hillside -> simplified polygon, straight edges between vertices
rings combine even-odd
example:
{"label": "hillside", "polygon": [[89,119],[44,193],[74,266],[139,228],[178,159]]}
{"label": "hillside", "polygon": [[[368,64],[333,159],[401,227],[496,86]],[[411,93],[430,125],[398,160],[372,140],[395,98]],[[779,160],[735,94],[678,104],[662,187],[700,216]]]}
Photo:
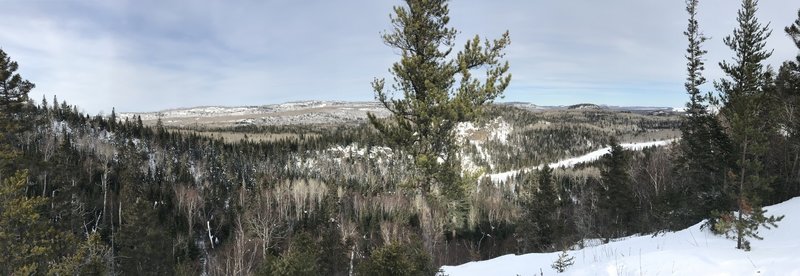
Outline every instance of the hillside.
{"label": "hillside", "polygon": [[[251,106],[207,106],[180,108],[149,112],[128,112],[120,113],[119,117],[123,119],[127,118],[131,119],[140,116],[145,124],[154,125],[160,117],[164,126],[177,127],[215,127],[248,126],[305,125],[331,124],[362,123],[367,120],[367,113],[373,113],[380,117],[385,117],[389,114],[387,110],[377,102],[319,101],[299,101],[274,104]],[[603,108],[593,104],[581,104],[580,106],[595,106],[597,110],[604,110],[645,114],[651,114],[659,112],[667,112],[671,115],[678,114],[670,107],[637,107],[603,106]],[[514,107],[535,112],[567,110],[579,105],[567,106],[539,106],[531,103],[519,102],[497,103],[498,106]]]}
{"label": "hillside", "polygon": [[381,117],[388,116],[388,111],[376,102],[311,101],[301,101],[278,104],[255,106],[240,106],[234,107],[210,106],[172,109],[154,112],[133,112],[119,114],[123,118],[133,118],[140,115],[145,124],[155,124],[159,117],[165,126],[180,127],[212,127],[245,126],[251,125],[260,126],[285,125],[332,124],[355,123],[365,122],[368,113],[373,113]]}
{"label": "hillside", "polygon": [[[563,275],[800,275],[800,235],[800,196],[766,208],[769,215],[785,215],[778,228],[759,230],[765,240],[752,240],[753,248],[750,252],[735,249],[735,241],[714,235],[702,227],[702,222],[680,231],[670,232],[654,235],[632,236],[615,240],[607,244],[600,244],[595,240],[587,241],[588,247],[567,251],[574,259],[574,265],[567,268]],[[443,266],[443,275],[457,276],[466,275],[554,275],[558,274],[551,266],[558,258],[559,252],[551,253],[536,253],[521,255],[507,255],[486,261],[472,262],[456,266]]]}

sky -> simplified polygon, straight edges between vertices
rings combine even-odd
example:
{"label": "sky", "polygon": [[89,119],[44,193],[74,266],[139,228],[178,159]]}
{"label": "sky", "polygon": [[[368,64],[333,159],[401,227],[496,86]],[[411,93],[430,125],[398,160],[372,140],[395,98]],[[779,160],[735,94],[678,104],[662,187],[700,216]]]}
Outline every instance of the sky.
{"label": "sky", "polygon": [[[119,111],[154,111],[177,107],[259,105],[305,100],[367,101],[375,99],[370,83],[375,78],[392,79],[387,69],[401,57],[382,42],[380,36],[391,28],[389,17],[393,7],[404,2],[384,0],[339,1],[321,0],[162,1],[148,0],[0,0],[0,47],[20,64],[19,73],[37,85],[29,96],[38,101],[44,96],[51,102],[53,95],[92,114]],[[611,105],[682,106],[687,98],[684,91],[686,38],[682,35],[688,21],[683,0],[575,0],[559,1],[505,0],[457,0],[450,3],[450,26],[459,30],[456,51],[473,35],[494,40],[508,29],[512,41],[506,51],[513,80],[500,101],[520,101],[543,105],[566,105],[586,102]],[[704,46],[708,51],[706,76],[710,81],[724,77],[717,64],[723,60],[731,60],[732,52],[721,42],[736,26],[736,11],[741,3],[731,0],[700,0],[699,15],[701,30],[712,38]],[[768,62],[775,67],[797,55],[797,50],[782,29],[795,21],[800,4],[794,0],[765,0],[760,2],[758,15],[762,23],[769,23],[774,32],[766,45],[775,52]]]}

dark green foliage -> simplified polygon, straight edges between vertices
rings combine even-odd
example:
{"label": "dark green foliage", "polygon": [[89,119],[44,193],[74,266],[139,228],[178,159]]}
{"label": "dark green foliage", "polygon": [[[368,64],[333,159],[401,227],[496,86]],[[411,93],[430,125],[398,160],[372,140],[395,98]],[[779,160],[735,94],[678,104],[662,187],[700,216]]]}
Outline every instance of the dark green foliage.
{"label": "dark green foliage", "polygon": [[18,153],[14,147],[18,142],[18,136],[17,135],[30,128],[31,121],[27,112],[30,107],[28,101],[28,94],[36,85],[24,79],[16,72],[19,66],[0,48],[0,173],[6,170],[11,171],[14,159]]}
{"label": "dark green foliage", "polygon": [[522,223],[518,226],[520,235],[523,241],[521,253],[526,253],[534,251],[550,251],[554,249],[554,245],[560,240],[560,235],[563,229],[563,225],[559,219],[559,204],[558,191],[555,186],[551,168],[544,166],[538,173],[537,187],[530,187],[531,191],[523,202],[522,206],[523,210]]}
{"label": "dark green foliage", "polygon": [[[395,82],[387,92],[384,79],[376,79],[373,84],[376,97],[392,114],[388,121],[380,120],[370,113],[370,122],[390,142],[411,154],[414,164],[421,172],[416,180],[408,185],[415,191],[427,194],[432,192],[453,199],[463,199],[466,191],[459,178],[460,168],[457,155],[458,146],[454,140],[453,131],[457,123],[472,120],[481,112],[483,106],[491,102],[503,92],[510,82],[508,62],[501,62],[502,52],[510,41],[507,33],[495,41],[482,43],[477,36],[466,44],[464,50],[455,54],[455,58],[450,57],[457,31],[446,26],[450,21],[447,0],[406,0],[406,7],[395,7],[391,20],[394,29],[383,36],[384,42],[401,53],[401,60],[393,65],[390,70]],[[483,83],[472,76],[471,71],[480,68],[488,71],[487,78]],[[392,93],[402,93],[402,98],[392,99]],[[456,76],[461,82],[456,86]]]}
{"label": "dark green foliage", "polygon": [[313,239],[309,233],[305,232],[301,232],[294,237],[288,250],[281,256],[266,264],[261,271],[262,275],[306,275],[310,276],[321,275],[319,261],[322,256],[320,256],[320,248],[316,246]]}
{"label": "dark green foliage", "polygon": [[392,276],[411,275],[435,275],[438,269],[432,264],[430,256],[417,244],[405,244],[391,243],[383,246],[375,250],[370,254],[369,258],[361,263],[358,270],[360,275]]}
{"label": "dark green foliage", "polygon": [[75,253],[66,257],[58,263],[52,266],[48,272],[49,275],[109,275],[113,268],[113,262],[111,249],[104,243],[98,233],[94,232],[84,241],[80,243]]}
{"label": "dark green foliage", "polygon": [[787,34],[791,38],[799,50],[800,48],[800,10],[798,10],[798,19],[796,19],[792,25],[786,27],[784,30]]}
{"label": "dark green foliage", "polygon": [[777,202],[791,198],[792,195],[800,193],[800,160],[800,127],[800,9],[797,20],[791,25],[785,28],[785,32],[793,41],[798,48],[798,54],[795,60],[785,61],[780,68],[775,80],[775,93],[778,100],[776,106],[778,118],[777,122],[783,135],[771,141],[775,146],[771,147],[769,155],[774,157],[766,166],[780,169],[779,177],[774,183],[779,184],[774,187],[775,196],[772,202]]}
{"label": "dark green foliage", "polygon": [[700,32],[696,17],[698,0],[688,0],[686,9],[689,15],[689,21],[687,29],[684,33],[688,38],[687,56],[687,76],[685,88],[690,97],[686,105],[686,116],[681,127],[682,139],[680,146],[681,150],[681,155],[678,161],[678,169],[684,177],[689,193],[685,196],[672,199],[694,201],[699,200],[702,204],[693,204],[693,212],[697,218],[711,218],[711,212],[730,209],[730,202],[725,194],[725,172],[731,159],[730,155],[731,150],[727,135],[723,133],[722,128],[714,114],[710,114],[708,110],[708,104],[717,102],[712,94],[703,95],[699,87],[707,82],[702,73],[705,70],[703,56],[708,52],[702,48],[702,44],[708,39]]}
{"label": "dark green foliage", "polygon": [[157,275],[172,274],[174,266],[173,249],[173,240],[174,234],[159,214],[160,209],[167,207],[162,202],[154,200],[146,196],[145,191],[141,190],[142,186],[129,171],[123,171],[120,183],[120,194],[121,200],[118,207],[122,211],[118,213],[122,218],[117,218],[121,223],[117,227],[115,248],[121,272],[126,274],[141,275]]}
{"label": "dark green foliage", "polygon": [[[720,112],[728,135],[733,145],[732,155],[736,161],[735,165],[730,167],[727,172],[727,179],[732,185],[728,191],[736,203],[737,214],[732,221],[737,241],[737,248],[748,250],[749,244],[746,239],[752,237],[757,238],[756,231],[760,225],[770,225],[781,218],[765,217],[760,208],[764,199],[771,196],[771,186],[775,178],[765,172],[763,158],[769,147],[769,137],[778,133],[771,113],[774,109],[774,102],[770,98],[772,79],[772,72],[762,64],[771,56],[772,51],[766,49],[766,40],[771,33],[767,26],[762,26],[756,16],[758,0],[744,0],[737,16],[738,25],[732,35],[725,38],[724,42],[735,54],[733,64],[723,60],[719,65],[727,77],[715,83],[724,105]],[[728,223],[723,219],[717,223]],[[728,214],[723,217],[734,217]]]}
{"label": "dark green foliage", "polygon": [[601,231],[606,239],[621,236],[628,234],[631,228],[637,205],[633,197],[632,182],[629,170],[629,155],[613,137],[610,144],[610,154],[604,159],[601,171],[601,180],[602,186],[599,190],[598,206],[602,220],[608,224],[601,227]]}
{"label": "dark green foliage", "polygon": [[20,275],[41,274],[47,271],[47,262],[53,258],[55,247],[54,239],[60,238],[48,221],[46,217],[42,215],[41,210],[47,203],[47,198],[34,196],[29,198],[24,192],[27,185],[28,173],[22,170],[11,177],[4,178],[0,184],[0,251],[4,253],[0,255],[0,274],[7,275]]}

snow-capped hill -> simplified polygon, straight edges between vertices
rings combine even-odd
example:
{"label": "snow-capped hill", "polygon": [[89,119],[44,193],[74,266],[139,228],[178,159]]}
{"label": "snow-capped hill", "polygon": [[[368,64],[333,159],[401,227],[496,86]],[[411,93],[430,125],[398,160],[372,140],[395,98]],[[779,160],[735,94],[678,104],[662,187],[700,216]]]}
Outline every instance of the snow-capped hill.
{"label": "snow-capped hill", "polygon": [[594,110],[607,109],[607,107],[601,106],[595,104],[585,103],[580,103],[582,104],[577,104],[566,107],[569,109],[589,110]]}
{"label": "snow-capped hill", "polygon": [[153,124],[160,118],[165,125],[180,126],[200,125],[207,126],[264,125],[313,124],[331,124],[348,123],[365,121],[369,112],[381,117],[388,116],[388,111],[380,104],[376,102],[311,101],[302,101],[260,106],[245,106],[233,107],[213,106],[173,109],[155,112],[144,112],[120,113],[120,118],[134,118],[140,115],[144,123]]}
{"label": "snow-capped hill", "polygon": [[[764,240],[751,240],[752,250],[748,252],[736,249],[736,241],[710,233],[707,229],[701,229],[702,222],[683,230],[656,235],[633,236],[616,240],[609,243],[568,251],[569,256],[574,257],[574,264],[566,268],[562,275],[800,275],[800,234],[800,196],[782,203],[767,207],[767,215],[785,215],[784,219],[778,223],[778,228],[768,229],[761,228],[759,232]],[[560,251],[551,253],[535,253],[523,255],[507,255],[486,261],[472,262],[456,266],[443,266],[443,275],[457,276],[462,275],[558,275],[551,266],[558,258]]]}
{"label": "snow-capped hill", "polygon": [[553,107],[540,106],[532,103],[522,102],[504,102],[500,103],[497,103],[498,105],[502,105],[515,107],[520,109],[532,111],[542,111],[546,110],[553,109]]}
{"label": "snow-capped hill", "polygon": [[238,116],[252,114],[256,114],[264,111],[262,107],[249,106],[237,107],[211,106],[206,106],[202,107],[197,107],[181,109],[173,109],[157,112],[135,113],[120,113],[121,118],[141,116],[143,121],[151,120],[155,120],[159,118],[177,118],[200,117]]}

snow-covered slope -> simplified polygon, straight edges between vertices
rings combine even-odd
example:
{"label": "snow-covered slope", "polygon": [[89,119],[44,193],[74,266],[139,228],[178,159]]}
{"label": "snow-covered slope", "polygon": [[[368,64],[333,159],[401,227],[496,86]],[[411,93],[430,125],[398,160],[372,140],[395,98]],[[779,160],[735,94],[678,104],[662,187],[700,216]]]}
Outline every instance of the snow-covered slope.
{"label": "snow-covered slope", "polygon": [[[752,250],[747,252],[735,248],[735,241],[711,234],[708,230],[700,230],[701,223],[680,231],[667,233],[653,237],[649,235],[628,237],[605,244],[592,246],[577,250],[567,251],[574,259],[574,265],[568,267],[562,275],[800,275],[800,214],[800,196],[783,203],[767,207],[768,215],[785,215],[784,219],[778,223],[779,227],[769,230],[761,228],[760,233],[765,240],[751,240]],[[457,266],[443,266],[444,275],[541,275],[554,275],[558,273],[550,267],[558,258],[559,252],[552,253],[535,253],[523,255],[508,255],[485,261],[467,263]]]}
{"label": "snow-covered slope", "polygon": [[[548,164],[548,167],[553,168],[559,168],[563,167],[568,168],[573,167],[578,164],[595,161],[599,159],[603,156],[610,153],[610,147],[607,147],[576,157],[563,160]],[[655,147],[668,145],[677,140],[675,139],[669,139],[667,140],[663,140],[647,142],[633,143],[626,143],[620,144],[624,149],[631,150],[640,150],[651,147]],[[493,183],[502,183],[522,172],[527,172],[533,170],[537,170],[541,168],[539,165],[538,167],[528,168],[497,173],[493,174],[489,174],[483,177],[490,177]]]}
{"label": "snow-covered slope", "polygon": [[[332,124],[362,122],[366,120],[368,112],[381,117],[389,116],[389,111],[377,102],[317,101],[299,101],[286,103],[255,106],[208,106],[172,109],[153,112],[125,112],[118,115],[120,119],[133,119],[140,116],[145,124],[154,124],[160,118],[163,124],[169,126],[228,126],[251,125],[281,125],[304,124]],[[513,106],[531,111],[562,110],[569,109],[564,106],[539,106],[530,103],[513,102],[509,103],[497,103],[501,105]],[[652,107],[624,107],[602,106],[602,109],[641,113],[651,113],[655,111],[668,111],[672,108]]]}
{"label": "snow-covered slope", "polygon": [[260,106],[225,107],[221,106],[213,106],[173,109],[156,112],[121,113],[120,118],[132,119],[140,115],[143,122],[152,124],[160,118],[165,125],[179,126],[200,125],[225,126],[240,125],[280,125],[303,124],[332,124],[357,122],[366,120],[368,113],[373,113],[380,117],[388,116],[388,110],[377,102],[310,101],[304,101]]}

